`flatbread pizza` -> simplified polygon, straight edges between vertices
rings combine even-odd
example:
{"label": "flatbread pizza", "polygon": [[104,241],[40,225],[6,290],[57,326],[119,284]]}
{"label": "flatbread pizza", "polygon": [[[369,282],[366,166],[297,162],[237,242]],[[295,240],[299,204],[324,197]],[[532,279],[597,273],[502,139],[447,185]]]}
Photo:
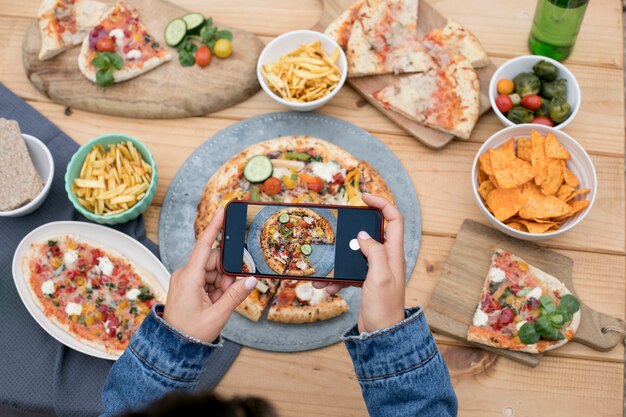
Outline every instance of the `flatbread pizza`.
{"label": "flatbread pizza", "polygon": [[165,302],[166,292],[152,275],[110,248],[75,235],[51,236],[32,244],[22,261],[22,267],[32,298],[49,320],[84,344],[114,355],[121,355],[135,332],[148,314],[153,304]]}

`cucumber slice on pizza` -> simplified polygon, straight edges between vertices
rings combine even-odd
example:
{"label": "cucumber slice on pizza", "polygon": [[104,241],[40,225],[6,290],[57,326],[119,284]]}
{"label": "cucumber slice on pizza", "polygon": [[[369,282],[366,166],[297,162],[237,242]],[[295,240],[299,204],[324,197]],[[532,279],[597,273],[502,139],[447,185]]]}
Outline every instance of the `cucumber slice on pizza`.
{"label": "cucumber slice on pizza", "polygon": [[557,348],[572,340],[580,322],[580,303],[561,281],[529,264],[522,259],[510,253],[496,249],[491,261],[491,265],[484,284],[479,303],[468,331],[467,340],[473,342],[504,349],[534,353],[540,353]]}
{"label": "cucumber slice on pizza", "polygon": [[127,6],[119,0],[91,31],[88,36],[83,42],[78,60],[80,70],[89,80],[99,85],[104,86],[125,81],[141,75],[172,59],[171,55],[142,24],[136,9]]}

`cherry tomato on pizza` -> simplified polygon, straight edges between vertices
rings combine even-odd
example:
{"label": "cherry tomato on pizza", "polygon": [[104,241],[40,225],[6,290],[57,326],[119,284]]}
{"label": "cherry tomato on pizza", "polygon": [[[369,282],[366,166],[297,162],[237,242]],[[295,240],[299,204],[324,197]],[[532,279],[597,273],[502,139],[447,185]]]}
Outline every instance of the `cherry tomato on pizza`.
{"label": "cherry tomato on pizza", "polygon": [[96,50],[99,52],[115,52],[115,44],[112,38],[110,37],[103,37],[98,40],[96,44]]}
{"label": "cherry tomato on pizza", "polygon": [[270,177],[263,183],[262,188],[263,192],[268,195],[274,195],[278,194],[281,190],[282,185],[281,181],[277,178],[273,177]]}

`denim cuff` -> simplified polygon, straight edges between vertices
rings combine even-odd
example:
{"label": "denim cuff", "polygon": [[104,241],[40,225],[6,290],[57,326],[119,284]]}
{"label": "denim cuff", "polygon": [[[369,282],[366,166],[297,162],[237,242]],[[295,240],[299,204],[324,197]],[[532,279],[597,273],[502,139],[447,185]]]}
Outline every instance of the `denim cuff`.
{"label": "denim cuff", "polygon": [[381,379],[391,377],[417,368],[425,364],[437,354],[437,348],[421,308],[416,307],[405,310],[405,319],[389,328],[359,334],[357,326],[353,327],[344,334],[342,338],[353,361],[357,378],[362,381]]}
{"label": "denim cuff", "polygon": [[213,343],[208,343],[184,334],[164,321],[159,315],[163,312],[164,306],[158,303],[153,308],[131,340],[128,349],[146,366],[165,377],[182,382],[196,382],[204,371],[209,357],[215,348],[223,346],[221,336]]}

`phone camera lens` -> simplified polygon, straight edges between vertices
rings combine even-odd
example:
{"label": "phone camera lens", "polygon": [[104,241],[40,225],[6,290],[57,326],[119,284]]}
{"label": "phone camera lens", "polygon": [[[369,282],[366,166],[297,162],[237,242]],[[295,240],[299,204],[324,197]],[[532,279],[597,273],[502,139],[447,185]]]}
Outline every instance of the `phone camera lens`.
{"label": "phone camera lens", "polygon": [[231,239],[230,238],[230,235],[226,235],[225,238],[227,240]]}

